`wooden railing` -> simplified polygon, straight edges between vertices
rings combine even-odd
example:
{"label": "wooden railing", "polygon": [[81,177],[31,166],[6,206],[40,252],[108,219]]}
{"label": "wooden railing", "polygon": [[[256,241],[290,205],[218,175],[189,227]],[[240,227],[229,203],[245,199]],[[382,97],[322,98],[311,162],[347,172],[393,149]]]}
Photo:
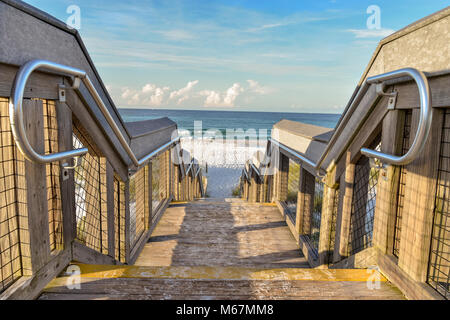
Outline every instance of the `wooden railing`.
{"label": "wooden railing", "polygon": [[[424,149],[411,163],[401,166],[385,165],[377,159],[371,160],[361,153],[362,147],[394,155],[406,154],[415,138],[422,114],[413,83],[404,78],[388,84],[385,92],[397,92],[396,105],[388,107],[392,102],[372,85],[356,104],[352,113],[344,116],[348,118],[349,127],[341,129],[338,136],[332,136],[333,144],[327,146],[329,154],[324,159],[323,176],[312,166],[303,160],[307,156],[299,151],[291,149],[280,142],[268,144],[265,156],[257,165],[251,161],[244,168],[240,181],[241,198],[253,202],[273,202],[277,204],[300,247],[312,267],[349,268],[367,268],[376,266],[410,298],[427,299],[449,298],[449,282],[450,252],[448,241],[448,231],[450,227],[448,212],[450,177],[448,163],[448,137],[450,97],[448,86],[450,76],[446,71],[428,75],[433,102],[431,131],[424,144]],[[310,156],[311,163],[317,160]]]}
{"label": "wooden railing", "polygon": [[[149,126],[147,136],[140,134],[139,139],[161,141],[159,145],[149,144],[148,149],[139,149],[140,154],[149,154],[154,150],[158,150],[149,160],[137,169],[133,163],[128,163],[116,149],[102,126],[93,119],[91,105],[70,89],[66,89],[66,101],[37,98],[23,100],[23,114],[27,137],[34,150],[41,154],[50,154],[65,150],[87,148],[89,152],[76,161],[66,160],[44,164],[26,160],[16,145],[10,126],[8,97],[0,98],[1,141],[0,166],[0,299],[35,298],[46,284],[73,261],[101,264],[133,264],[148,240],[159,219],[172,200],[191,200],[204,196],[202,172],[193,158],[192,170],[187,174],[181,174],[187,167],[179,159],[180,142],[170,144],[176,125],[172,122],[166,130],[167,136],[161,136],[161,127],[155,140]],[[43,86],[59,88],[50,81],[39,83]]]}

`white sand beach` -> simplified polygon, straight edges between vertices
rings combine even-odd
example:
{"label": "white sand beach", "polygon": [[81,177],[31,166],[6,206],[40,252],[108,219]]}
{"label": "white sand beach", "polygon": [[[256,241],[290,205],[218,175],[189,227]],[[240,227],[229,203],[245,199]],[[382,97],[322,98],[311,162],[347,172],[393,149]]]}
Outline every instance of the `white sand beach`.
{"label": "white sand beach", "polygon": [[[230,142],[221,140],[207,139],[182,139],[182,143],[183,147],[198,159],[203,169],[204,174],[208,179],[208,184],[207,195],[212,198],[218,198],[231,197],[233,189],[239,185],[239,178],[243,167],[247,160],[253,157],[255,153],[259,151],[264,152],[268,140],[262,139],[259,141],[255,139],[240,140],[236,139]],[[205,172],[206,164],[208,167],[208,173]]]}

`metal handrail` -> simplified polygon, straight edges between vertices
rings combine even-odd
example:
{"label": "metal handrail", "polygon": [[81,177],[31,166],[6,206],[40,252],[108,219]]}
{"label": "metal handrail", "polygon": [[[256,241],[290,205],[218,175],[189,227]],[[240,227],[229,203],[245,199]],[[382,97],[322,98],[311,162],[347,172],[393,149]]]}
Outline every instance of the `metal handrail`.
{"label": "metal handrail", "polygon": [[410,164],[423,150],[429,135],[432,123],[432,105],[430,89],[428,80],[424,73],[418,70],[411,68],[406,68],[376,76],[370,77],[365,81],[355,97],[347,112],[327,145],[318,162],[316,163],[285,146],[273,139],[269,139],[280,147],[314,168],[320,177],[320,172],[322,164],[351,115],[354,108],[358,105],[359,101],[366,93],[370,85],[382,83],[387,81],[406,76],[411,77],[416,83],[419,89],[420,101],[420,118],[417,132],[414,140],[408,152],[402,156],[396,156],[380,152],[366,148],[361,148],[361,153],[366,156],[372,158],[376,158],[385,163],[398,166]]}
{"label": "metal handrail", "polygon": [[[30,76],[35,70],[43,68],[47,70],[70,75],[75,77],[73,88],[79,92],[80,81],[82,81],[116,135],[120,143],[136,167],[140,167],[142,165],[157,153],[158,149],[138,160],[124,136],[98,93],[89,77],[85,71],[67,66],[44,60],[33,60],[28,62],[21,67],[16,75],[12,89],[9,106],[10,110],[10,119],[12,131],[16,144],[20,151],[28,160],[40,163],[47,163],[80,156],[84,155],[88,152],[87,148],[78,149],[46,155],[42,155],[36,152],[30,144],[25,131],[23,115],[23,99],[25,87]],[[167,144],[161,147],[162,148],[179,141],[179,136]]]}
{"label": "metal handrail", "polygon": [[251,165],[251,166],[259,177],[261,177],[260,171],[258,169],[252,162]]}
{"label": "metal handrail", "polygon": [[271,138],[270,141],[276,145],[280,148],[288,152],[294,156],[299,159],[303,162],[309,165],[314,168],[316,168],[316,163],[311,160],[300,154],[294,150],[290,148]]}
{"label": "metal handrail", "polygon": [[192,167],[194,163],[194,159],[192,159],[189,165],[187,171],[186,169],[185,175],[189,175],[188,174]]}
{"label": "metal handrail", "polygon": [[44,67],[49,70],[57,72],[64,72],[77,77],[86,77],[86,73],[84,71],[64,66],[41,60],[35,60],[27,63],[21,67],[16,75],[12,88],[9,106],[11,130],[16,144],[21,153],[29,160],[41,163],[48,163],[63,160],[69,158],[73,158],[85,155],[88,151],[88,149],[84,148],[56,153],[47,155],[43,155],[36,152],[31,145],[26,134],[23,115],[23,97],[27,81],[34,70]]}
{"label": "metal handrail", "polygon": [[249,181],[249,178],[247,173],[245,169],[243,170],[243,174],[244,174],[247,181]]}
{"label": "metal handrail", "polygon": [[153,151],[139,160],[139,162],[145,163],[147,161],[151,159],[167,149],[172,145],[178,143],[180,139],[179,137],[176,137],[169,142],[163,145],[157,149]]}
{"label": "metal handrail", "polygon": [[380,152],[366,148],[361,148],[361,153],[367,157],[380,159],[379,160],[384,163],[401,166],[409,164],[423,151],[431,129],[432,121],[432,104],[429,84],[427,78],[423,72],[411,68],[407,68],[377,76],[372,77],[367,80],[367,83],[372,84],[376,84],[396,78],[404,76],[409,76],[413,78],[418,86],[420,97],[420,117],[417,132],[413,142],[407,153],[402,156],[396,156]]}

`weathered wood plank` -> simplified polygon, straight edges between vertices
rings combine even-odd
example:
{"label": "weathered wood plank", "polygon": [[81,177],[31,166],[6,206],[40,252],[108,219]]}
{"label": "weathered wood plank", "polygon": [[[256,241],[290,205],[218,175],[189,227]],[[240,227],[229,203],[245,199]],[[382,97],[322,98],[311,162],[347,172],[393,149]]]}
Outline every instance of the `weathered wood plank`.
{"label": "weathered wood plank", "polygon": [[[438,147],[436,142],[441,140],[443,114],[442,110],[437,109],[433,109],[433,125],[424,150],[412,163],[407,166],[408,175],[405,189],[404,208],[403,213],[399,259],[398,265],[415,281],[423,282],[427,282],[427,274],[429,254],[431,240],[432,224],[435,205],[436,189],[436,181],[438,172],[440,147]],[[418,110],[413,111],[411,130],[411,138],[413,139],[417,128],[420,115]]]}
{"label": "weathered wood plank", "polygon": [[309,266],[303,257],[295,240],[279,212],[277,208],[272,206],[256,206],[244,203],[234,204],[223,202],[204,201],[188,204],[174,205],[167,209],[153,232],[149,242],[145,246],[135,265],[155,265],[159,266],[170,265],[238,265],[295,266],[305,267]]}
{"label": "weathered wood plank", "polygon": [[[385,170],[381,170],[380,178],[377,187],[377,198],[374,219],[373,245],[379,248],[382,252],[391,254],[393,246],[394,228],[397,208],[397,199],[399,184],[399,180],[401,167],[395,166],[390,166]],[[405,111],[394,110],[389,112],[383,122],[382,137],[382,144],[381,149],[384,153],[396,155],[400,155],[402,148],[405,115]]]}
{"label": "weathered wood plank", "polygon": [[0,296],[0,300],[29,300],[36,299],[40,294],[47,284],[59,274],[68,266],[72,259],[72,252],[70,247],[60,252],[49,261],[44,267],[39,270],[32,276],[26,276],[21,278],[4,292]]}
{"label": "weathered wood plank", "polygon": [[[61,170],[60,178],[62,211],[63,221],[64,247],[71,247],[71,242],[76,238],[76,226],[75,203],[75,193],[74,174],[74,170],[69,170],[65,171],[66,176],[64,176],[64,172]],[[58,134],[59,150],[64,151],[73,149],[72,134],[72,112],[65,103],[56,102],[56,107],[58,127]],[[62,160],[62,164],[67,163],[73,165],[71,159]]]}
{"label": "weathered wood plank", "polygon": [[115,216],[114,212],[115,208],[114,201],[115,203],[114,196],[114,170],[111,164],[106,160],[106,180],[107,182],[106,186],[107,194],[106,198],[107,200],[107,219],[108,251],[108,255],[114,258],[116,250],[115,247],[116,240],[115,239]]}
{"label": "weathered wood plank", "polygon": [[86,246],[76,241],[75,240],[72,244],[73,260],[81,263],[92,264],[103,264],[107,265],[122,264],[117,261],[111,256],[102,254],[97,251]]}
{"label": "weathered wood plank", "polygon": [[342,203],[339,208],[338,212],[336,230],[336,238],[334,254],[334,261],[338,261],[347,256],[349,242],[350,222],[352,207],[353,194],[355,170],[355,165],[350,162],[351,154],[347,153],[345,174],[341,175],[341,193],[342,197],[340,203]]}
{"label": "weathered wood plank", "polygon": [[[52,100],[58,100],[58,84],[63,83],[63,77],[40,72],[34,72],[30,77],[25,88],[24,94],[24,98],[36,98]],[[0,63],[0,96],[4,97],[8,97],[10,96],[13,83],[19,68],[12,66]]]}
{"label": "weathered wood plank", "polygon": [[[31,262],[33,273],[35,273],[45,266],[50,259],[49,220],[48,213],[46,175],[46,165],[33,162],[26,160],[25,164],[27,191],[28,217],[28,229],[30,236]],[[37,153],[45,154],[44,138],[43,115],[43,105],[41,100],[33,100],[25,99],[23,102],[23,113],[25,129],[30,143]]]}
{"label": "weathered wood plank", "polygon": [[382,253],[381,251],[378,251],[377,260],[377,264],[382,272],[387,278],[390,281],[402,291],[408,299],[415,300],[443,300],[443,297],[435,291],[427,284],[418,282],[409,277],[407,273],[398,267],[396,259],[392,257]]}

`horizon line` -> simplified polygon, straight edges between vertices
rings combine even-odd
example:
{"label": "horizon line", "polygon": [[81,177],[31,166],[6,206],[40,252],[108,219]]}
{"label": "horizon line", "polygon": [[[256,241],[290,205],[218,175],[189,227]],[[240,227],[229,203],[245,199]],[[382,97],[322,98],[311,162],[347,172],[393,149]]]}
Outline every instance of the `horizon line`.
{"label": "horizon line", "polygon": [[147,108],[137,107],[133,108],[127,107],[117,107],[118,110],[147,110],[152,111],[156,110],[167,111],[194,111],[217,112],[241,112],[264,113],[281,113],[304,114],[309,114],[332,115],[337,115],[342,116],[342,111],[341,113],[321,112],[308,112],[304,111],[304,112],[282,111],[257,111],[235,110],[225,110],[211,109],[207,110],[197,109],[181,109],[159,108]]}

